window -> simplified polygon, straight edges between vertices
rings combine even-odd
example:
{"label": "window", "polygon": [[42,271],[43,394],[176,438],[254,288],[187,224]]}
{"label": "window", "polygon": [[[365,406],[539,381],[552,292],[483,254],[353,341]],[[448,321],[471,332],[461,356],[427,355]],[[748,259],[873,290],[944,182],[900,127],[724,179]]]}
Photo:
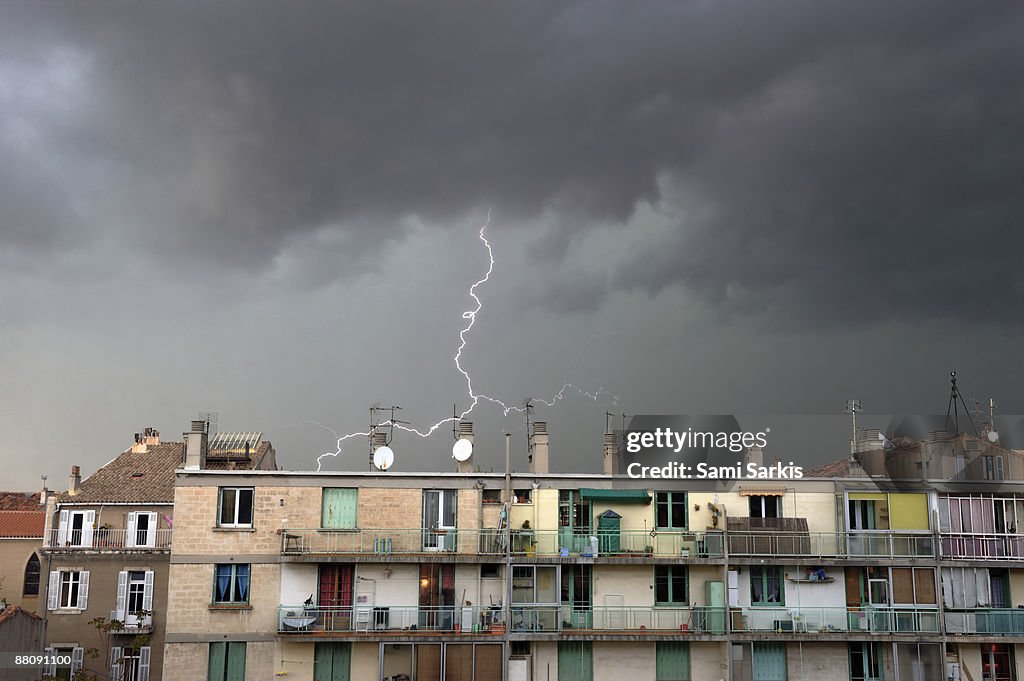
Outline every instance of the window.
{"label": "window", "polygon": [[28,559],[24,573],[23,588],[23,596],[39,596],[40,576],[41,569],[39,558],[34,552]]}
{"label": "window", "polygon": [[687,567],[674,565],[655,566],[655,603],[659,605],[666,604],[688,604],[688,580]]}
{"label": "window", "polygon": [[850,681],[882,681],[882,648],[872,643],[862,642],[849,643],[849,659]]}
{"label": "window", "polygon": [[250,488],[221,488],[219,502],[219,527],[252,527],[253,521],[253,506],[254,490]]}
{"label": "window", "polygon": [[487,504],[501,504],[501,490],[493,489],[486,489],[482,491],[482,503]]}
{"label": "window", "polygon": [[423,549],[427,551],[454,551],[456,547],[456,534],[454,530],[456,526],[457,504],[457,490],[423,490]]}
{"label": "window", "polygon": [[481,578],[485,579],[500,578],[500,564],[494,563],[485,563],[481,565],[480,574]]}
{"label": "window", "polygon": [[783,584],[781,567],[771,567],[753,566],[750,570],[751,605],[780,605],[784,604]]}
{"label": "window", "polygon": [[749,498],[749,517],[754,518],[777,518],[782,517],[781,497],[776,495],[751,495]]}
{"label": "window", "polygon": [[126,546],[130,548],[139,547],[155,547],[156,539],[157,516],[155,512],[129,512],[127,520],[127,529]]}
{"label": "window", "polygon": [[891,575],[893,603],[897,605],[936,605],[935,574],[932,568],[891,568]]}
{"label": "window", "polygon": [[211,642],[209,648],[208,681],[244,681],[245,677],[246,642]]}
{"label": "window", "polygon": [[510,657],[527,657],[531,656],[531,641],[516,641],[514,640],[510,642],[511,647],[510,652]]}
{"label": "window", "polygon": [[215,574],[213,604],[247,604],[249,599],[250,573],[250,566],[246,564],[217,564]]}
{"label": "window", "polygon": [[121,571],[118,576],[118,587],[116,599],[116,607],[114,619],[121,621],[126,627],[137,627],[150,624],[152,620],[150,616],[153,606],[154,573],[150,571]]}
{"label": "window", "polygon": [[687,642],[680,642],[658,641],[656,645],[656,681],[690,681],[690,663],[689,646]]}
{"label": "window", "polygon": [[147,646],[135,648],[129,647],[116,647],[111,648],[111,668],[110,677],[111,681],[149,681],[151,648]]}
{"label": "window", "polygon": [[990,644],[981,644],[982,674],[983,679],[995,681],[1014,681],[1013,666],[1012,645],[1006,644]]}
{"label": "window", "polygon": [[353,529],[357,527],[357,510],[358,488],[324,488],[322,494],[322,518],[321,527],[327,529]]}
{"label": "window", "polygon": [[1003,456],[997,456],[987,455],[983,457],[984,461],[984,479],[989,480],[1004,480],[1003,469]]}
{"label": "window", "polygon": [[87,605],[89,581],[89,571],[54,571],[50,573],[47,598],[49,610],[66,609],[86,609]]}
{"label": "window", "polygon": [[529,489],[518,489],[514,491],[513,502],[523,504],[531,503],[532,497],[531,498],[532,491]]}
{"label": "window", "polygon": [[656,529],[687,529],[687,496],[685,492],[656,492]]}
{"label": "window", "polygon": [[91,547],[93,542],[93,529],[95,521],[95,510],[77,511],[61,510],[59,515],[58,538],[57,542],[59,546]]}
{"label": "window", "polygon": [[72,665],[59,667],[54,664],[42,666],[44,675],[51,677],[57,681],[70,681],[78,671],[82,669],[84,660],[84,648],[80,647],[61,647],[53,648],[49,647],[44,650],[46,655],[63,656],[70,656]]}

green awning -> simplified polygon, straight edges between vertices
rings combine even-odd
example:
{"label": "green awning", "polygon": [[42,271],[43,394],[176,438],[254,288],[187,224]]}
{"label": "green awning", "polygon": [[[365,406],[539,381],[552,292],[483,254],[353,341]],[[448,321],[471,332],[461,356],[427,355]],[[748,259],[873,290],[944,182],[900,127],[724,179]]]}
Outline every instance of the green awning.
{"label": "green awning", "polygon": [[579,490],[580,498],[584,500],[625,503],[642,504],[648,504],[652,501],[649,494],[646,490],[634,489],[606,489],[582,488]]}

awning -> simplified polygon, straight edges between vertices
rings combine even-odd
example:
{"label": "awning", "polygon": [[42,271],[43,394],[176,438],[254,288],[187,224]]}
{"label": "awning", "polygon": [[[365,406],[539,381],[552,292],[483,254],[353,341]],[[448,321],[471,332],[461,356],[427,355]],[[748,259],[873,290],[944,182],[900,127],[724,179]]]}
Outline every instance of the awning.
{"label": "awning", "polygon": [[625,503],[644,504],[648,504],[652,501],[649,493],[645,490],[633,489],[607,489],[581,488],[579,492],[580,498],[584,500]]}
{"label": "awning", "polygon": [[755,486],[742,486],[739,492],[740,496],[784,496],[785,492],[785,488],[779,487]]}

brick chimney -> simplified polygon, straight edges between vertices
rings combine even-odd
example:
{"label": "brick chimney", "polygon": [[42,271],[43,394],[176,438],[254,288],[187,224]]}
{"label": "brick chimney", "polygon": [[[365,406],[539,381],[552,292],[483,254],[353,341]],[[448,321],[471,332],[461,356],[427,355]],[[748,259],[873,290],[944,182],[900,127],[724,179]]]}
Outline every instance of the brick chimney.
{"label": "brick chimney", "polygon": [[[472,421],[460,421],[458,425],[458,438],[467,440],[474,443],[474,433]],[[472,457],[464,461],[457,463],[457,473],[471,473],[474,469],[474,465]]]}
{"label": "brick chimney", "polygon": [[205,469],[208,447],[208,436],[206,430],[206,422],[202,420],[193,420],[191,424],[191,431],[182,434],[185,444],[185,457],[184,468],[188,470],[196,470]]}
{"label": "brick chimney", "polygon": [[77,465],[72,465],[69,480],[68,494],[71,496],[79,495],[81,482],[80,467]]}
{"label": "brick chimney", "polygon": [[532,424],[532,431],[529,437],[529,473],[546,474],[549,472],[549,439],[546,422],[541,421],[537,421]]}
{"label": "brick chimney", "polygon": [[603,472],[606,475],[614,475],[618,473],[618,461],[617,457],[618,451],[618,446],[616,441],[616,437],[614,433],[605,433],[604,439]]}

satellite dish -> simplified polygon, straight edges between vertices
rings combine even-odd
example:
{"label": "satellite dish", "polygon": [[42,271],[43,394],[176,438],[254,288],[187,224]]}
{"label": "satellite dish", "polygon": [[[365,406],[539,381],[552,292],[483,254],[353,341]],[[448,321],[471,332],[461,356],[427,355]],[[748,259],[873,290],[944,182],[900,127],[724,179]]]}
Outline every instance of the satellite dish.
{"label": "satellite dish", "polygon": [[378,469],[382,471],[386,471],[393,465],[395,457],[392,449],[387,446],[381,446],[374,451],[373,458],[373,465]]}
{"label": "satellite dish", "polygon": [[994,430],[990,430],[987,434],[988,440],[993,443],[997,443],[999,438],[999,433]]}
{"label": "satellite dish", "polygon": [[471,457],[473,450],[473,445],[471,441],[465,438],[461,438],[453,444],[452,453],[452,457],[459,462],[463,462],[467,460]]}

